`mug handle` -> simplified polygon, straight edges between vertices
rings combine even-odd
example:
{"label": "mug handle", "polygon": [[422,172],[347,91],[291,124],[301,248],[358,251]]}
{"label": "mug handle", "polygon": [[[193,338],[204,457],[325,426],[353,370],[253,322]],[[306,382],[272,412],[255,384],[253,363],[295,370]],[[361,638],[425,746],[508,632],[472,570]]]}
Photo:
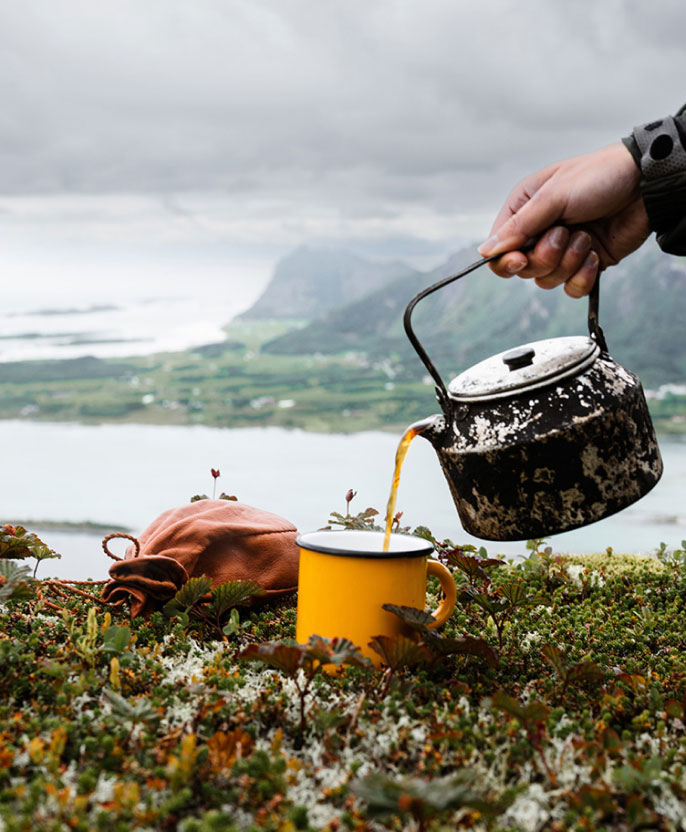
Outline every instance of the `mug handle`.
{"label": "mug handle", "polygon": [[427,562],[427,576],[433,576],[439,579],[445,597],[437,609],[431,613],[437,621],[429,625],[429,629],[434,629],[440,626],[446,622],[455,608],[457,596],[455,581],[450,571],[443,564],[436,560],[429,559]]}

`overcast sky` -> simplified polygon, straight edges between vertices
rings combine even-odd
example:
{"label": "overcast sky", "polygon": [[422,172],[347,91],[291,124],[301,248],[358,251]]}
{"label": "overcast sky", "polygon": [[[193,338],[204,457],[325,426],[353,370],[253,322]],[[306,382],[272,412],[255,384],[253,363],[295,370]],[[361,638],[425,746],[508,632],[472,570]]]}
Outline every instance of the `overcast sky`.
{"label": "overcast sky", "polygon": [[379,253],[418,253],[454,247],[453,240],[480,234],[517,178],[555,159],[589,150],[627,134],[634,125],[676,110],[686,99],[686,4],[681,0],[400,0],[6,0],[0,3],[0,229],[6,246],[26,250],[38,228],[46,240],[99,239],[244,248],[264,246],[278,252],[298,243],[348,239],[373,241]]}

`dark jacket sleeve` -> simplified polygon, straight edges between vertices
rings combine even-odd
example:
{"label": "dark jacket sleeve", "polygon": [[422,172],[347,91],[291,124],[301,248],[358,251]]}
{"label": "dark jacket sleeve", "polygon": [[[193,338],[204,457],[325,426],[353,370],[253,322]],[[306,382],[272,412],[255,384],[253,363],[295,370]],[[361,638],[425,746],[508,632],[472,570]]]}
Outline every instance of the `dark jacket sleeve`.
{"label": "dark jacket sleeve", "polygon": [[[657,139],[660,134],[660,126],[668,121],[672,122],[672,118],[650,123],[635,129],[634,134],[622,140],[643,174],[640,188],[652,230],[655,231],[658,244],[666,252],[679,255],[686,255],[686,165],[676,162],[670,165],[667,157],[657,156],[659,164],[654,164],[656,157],[651,158],[652,146],[646,148],[646,128],[652,131]],[[672,155],[682,158],[686,148],[686,105],[683,106],[673,119],[673,123],[681,145]],[[642,136],[643,151],[637,139],[637,133]]]}

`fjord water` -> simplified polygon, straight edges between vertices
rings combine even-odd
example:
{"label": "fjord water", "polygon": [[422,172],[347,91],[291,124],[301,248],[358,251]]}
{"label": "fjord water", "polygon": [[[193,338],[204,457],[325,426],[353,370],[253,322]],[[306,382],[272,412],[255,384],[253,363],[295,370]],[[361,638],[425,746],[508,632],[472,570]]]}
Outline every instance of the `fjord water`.
{"label": "fjord water", "polygon": [[[213,493],[210,468],[221,469],[218,489],[237,496],[240,500],[284,516],[304,532],[325,526],[331,510],[345,513],[345,495],[350,487],[359,492],[351,506],[354,513],[372,505],[380,512],[378,523],[382,523],[398,438],[396,434],[371,432],[348,435],[311,433],[273,428],[220,429],[216,428],[126,425],[88,425],[0,420],[0,441],[4,475],[0,483],[0,523],[22,520],[85,521],[122,525],[139,534],[163,510],[186,503],[194,493]],[[666,470],[660,483],[644,499],[619,514],[588,527],[559,535],[549,541],[556,551],[575,553],[604,551],[609,545],[617,552],[652,553],[663,540],[672,549],[686,537],[686,443],[660,441]],[[456,543],[484,545],[490,554],[526,555],[525,543],[498,543],[478,541],[463,532],[432,446],[420,437],[413,442],[404,464],[398,495],[398,509],[404,512],[401,525],[428,525],[437,537],[449,537]],[[64,555],[60,561],[49,561],[40,567],[39,574],[75,578],[105,577],[111,562],[100,549],[101,534],[78,534],[47,530],[39,533],[46,543]]]}

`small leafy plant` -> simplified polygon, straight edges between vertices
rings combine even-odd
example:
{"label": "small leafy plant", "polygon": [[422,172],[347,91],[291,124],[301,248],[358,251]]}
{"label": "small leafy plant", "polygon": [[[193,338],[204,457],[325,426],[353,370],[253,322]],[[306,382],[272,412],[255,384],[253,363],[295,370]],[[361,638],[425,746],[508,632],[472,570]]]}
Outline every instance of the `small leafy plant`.
{"label": "small leafy plant", "polygon": [[554,554],[551,546],[547,546],[545,538],[537,538],[526,541],[526,548],[530,552],[529,556],[519,563],[517,568],[522,571],[539,576],[543,579],[546,589],[550,590],[566,582],[569,578],[565,566],[565,560],[560,554]]}
{"label": "small leafy plant", "polygon": [[130,723],[132,727],[140,723],[154,725],[159,722],[160,716],[147,697],[141,696],[134,700],[128,699],[113,691],[105,689],[103,696],[106,702],[110,705],[112,714],[115,719],[123,723]]}
{"label": "small leafy plant", "polygon": [[0,604],[10,600],[18,601],[30,599],[33,594],[31,587],[30,569],[23,565],[19,565],[10,560],[0,560]]}
{"label": "small leafy plant", "polygon": [[22,525],[17,526],[6,524],[0,527],[0,559],[19,559],[34,558],[36,562],[33,574],[34,579],[38,568],[41,561],[48,559],[61,558],[60,554],[51,549],[36,535],[27,531]]}
{"label": "small leafy plant", "polygon": [[[210,472],[212,479],[212,499],[215,499],[217,479],[222,475],[219,469],[211,468]],[[237,501],[237,496],[227,494],[222,491],[216,499],[232,501]],[[203,500],[211,499],[207,494],[197,494],[192,496],[190,500],[191,503]]]}
{"label": "small leafy plant", "polygon": [[210,579],[204,576],[190,578],[164,606],[163,611],[167,617],[177,619],[184,627],[188,627],[192,619],[207,625],[225,640],[230,636],[236,635],[240,630],[240,621],[237,606],[244,603],[250,598],[264,594],[264,590],[254,581],[230,581],[213,588]]}
{"label": "small leafy plant", "polygon": [[354,515],[350,515],[350,504],[357,494],[357,490],[349,489],[345,495],[346,509],[345,514],[334,511],[330,512],[330,517],[326,529],[330,529],[332,525],[340,526],[344,529],[363,530],[373,530],[378,531],[382,528],[374,522],[374,518],[380,514],[376,509],[369,507]]}
{"label": "small leafy plant", "polygon": [[518,721],[525,732],[529,743],[536,753],[553,787],[557,787],[557,777],[550,767],[544,752],[544,744],[547,734],[546,723],[550,714],[550,708],[544,703],[537,701],[531,701],[524,705],[520,704],[517,700],[498,689],[491,698],[493,707],[504,712]]}
{"label": "small leafy plant", "polygon": [[387,611],[392,613],[402,620],[405,625],[419,635],[424,646],[429,649],[433,660],[450,655],[468,655],[484,659],[490,666],[495,667],[498,663],[498,657],[496,653],[484,639],[467,635],[454,638],[445,637],[429,626],[436,622],[432,615],[422,610],[406,606],[400,606],[392,604],[386,604],[382,607]]}
{"label": "small leafy plant", "polygon": [[467,578],[470,591],[487,591],[492,579],[489,571],[494,567],[504,565],[506,561],[496,558],[489,558],[484,547],[479,550],[478,555],[472,554],[476,547],[466,546],[446,550],[445,559],[448,565],[458,568]]}
{"label": "small leafy plant", "polygon": [[665,542],[661,542],[659,547],[655,550],[655,555],[660,561],[666,565],[677,567],[683,567],[686,563],[686,540],[682,540],[680,548],[669,550]]}
{"label": "small leafy plant", "polygon": [[387,693],[394,675],[400,668],[411,668],[428,664],[435,660],[436,656],[426,645],[401,634],[393,636],[379,635],[372,638],[369,645],[380,657],[386,666],[384,683],[380,691],[379,698],[383,698]]}
{"label": "small leafy plant", "polygon": [[406,827],[405,822],[410,818],[414,821],[416,830],[420,832],[427,830],[434,820],[458,810],[463,810],[461,819],[467,826],[471,815],[475,821],[480,817],[490,818],[502,813],[504,806],[491,798],[482,786],[477,785],[478,775],[465,769],[457,773],[428,780],[416,778],[395,778],[380,772],[374,772],[351,784],[351,791],[367,804],[369,818],[384,820],[396,818]]}
{"label": "small leafy plant", "polygon": [[306,723],[305,702],[315,677],[327,666],[340,669],[343,664],[360,667],[370,667],[370,661],[360,653],[359,648],[347,639],[341,638],[328,639],[313,634],[306,644],[279,642],[268,642],[249,645],[238,654],[238,658],[245,661],[260,662],[282,672],[293,681],[299,698],[300,712],[299,732],[302,737]]}
{"label": "small leafy plant", "polygon": [[520,580],[502,584],[491,591],[490,586],[486,587],[486,591],[476,591],[471,588],[466,588],[458,597],[458,601],[467,606],[474,603],[488,614],[496,630],[499,647],[502,651],[505,626],[516,610],[538,606],[550,605],[550,599],[540,593],[529,594],[524,583]]}
{"label": "small leafy plant", "polygon": [[605,674],[597,664],[591,661],[584,661],[568,666],[561,650],[554,645],[546,644],[541,651],[543,657],[554,670],[562,682],[562,686],[558,698],[558,703],[562,700],[570,684],[579,684],[585,682],[598,682],[603,680]]}
{"label": "small leafy plant", "polygon": [[74,614],[66,610],[62,611],[62,618],[68,629],[70,647],[87,667],[94,668],[98,662],[100,656],[104,655],[110,662],[114,661],[113,677],[117,678],[120,657],[125,654],[132,640],[132,633],[129,626],[112,624],[109,611],[104,614],[102,623],[98,622],[97,611],[94,607],[90,607],[87,613],[85,626],[79,625]]}
{"label": "small leafy plant", "polygon": [[382,528],[375,523],[374,518],[378,516],[379,512],[375,509],[370,507],[354,515],[343,515],[337,512],[332,512],[329,521],[329,529],[331,525],[338,525],[345,529],[380,530]]}

